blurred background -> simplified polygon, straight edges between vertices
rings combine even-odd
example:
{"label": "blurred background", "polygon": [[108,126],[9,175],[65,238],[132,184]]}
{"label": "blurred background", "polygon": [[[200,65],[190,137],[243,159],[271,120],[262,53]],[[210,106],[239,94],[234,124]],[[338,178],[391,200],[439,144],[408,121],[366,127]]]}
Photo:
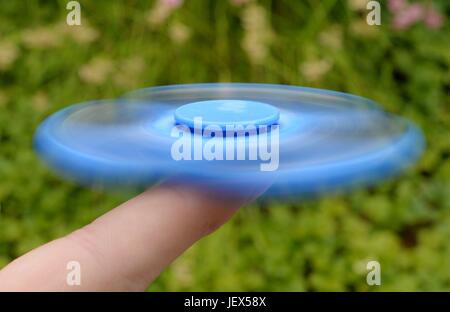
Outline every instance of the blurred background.
{"label": "blurred background", "polygon": [[[161,291],[381,291],[450,290],[450,30],[448,24],[450,1],[391,0],[381,2],[381,26],[368,26],[366,0],[282,0],[224,0],[94,1],[80,0],[82,26],[67,26],[67,1],[0,1],[0,268],[29,250],[86,224],[128,198],[133,194],[108,193],[80,187],[60,179],[39,162],[32,148],[32,136],[39,123],[48,115],[71,104],[93,99],[113,98],[133,89],[157,85],[202,82],[257,82],[290,84],[338,90],[368,97],[377,101],[388,111],[402,115],[415,121],[425,132],[428,146],[420,162],[403,176],[374,188],[356,190],[348,194],[330,194],[317,199],[298,199],[297,203],[270,202],[258,203],[241,210],[234,219],[213,235],[202,240],[173,263],[149,289]],[[370,259],[381,263],[381,286],[368,286],[366,282],[366,264]]]}

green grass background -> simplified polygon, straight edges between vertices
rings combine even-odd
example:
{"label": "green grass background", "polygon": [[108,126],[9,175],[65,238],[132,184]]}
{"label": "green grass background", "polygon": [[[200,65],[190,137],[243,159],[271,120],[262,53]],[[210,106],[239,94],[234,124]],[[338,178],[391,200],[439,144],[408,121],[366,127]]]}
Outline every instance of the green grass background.
{"label": "green grass background", "polygon": [[[381,103],[389,111],[412,119],[424,130],[427,141],[426,151],[417,166],[400,177],[374,188],[358,190],[344,195],[328,195],[315,200],[299,200],[295,203],[271,202],[256,204],[241,210],[234,219],[214,234],[202,240],[173,263],[149,289],[162,291],[193,290],[227,291],[232,290],[302,291],[391,290],[450,290],[450,49],[450,32],[447,22],[440,30],[430,30],[420,23],[406,30],[396,31],[391,28],[392,17],[382,0],[382,25],[369,27],[365,22],[365,10],[355,8],[354,1],[323,0],[259,1],[242,6],[231,5],[229,1],[188,0],[159,25],[149,22],[149,15],[154,5],[145,1],[80,1],[83,25],[74,30],[65,24],[67,1],[27,1],[0,1],[0,267],[33,248],[82,226],[126,199],[129,194],[113,194],[84,188],[61,180],[40,163],[32,149],[32,136],[38,124],[48,115],[71,104],[91,99],[112,98],[134,89],[156,85],[201,82],[258,82],[291,84],[339,90],[369,97]],[[366,264],[368,260],[379,260],[382,271],[382,286],[371,287],[366,284]],[[450,1],[434,1],[437,8],[448,16]]]}

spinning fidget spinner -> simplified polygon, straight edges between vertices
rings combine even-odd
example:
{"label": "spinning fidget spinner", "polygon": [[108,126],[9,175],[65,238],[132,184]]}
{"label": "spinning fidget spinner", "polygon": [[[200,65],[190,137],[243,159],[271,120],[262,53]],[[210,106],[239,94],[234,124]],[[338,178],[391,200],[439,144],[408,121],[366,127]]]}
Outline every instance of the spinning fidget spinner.
{"label": "spinning fidget spinner", "polygon": [[383,111],[375,102],[358,96],[333,91],[282,85],[233,83],[210,83],[153,87],[132,92],[119,99],[88,102],[71,106],[53,114],[41,124],[35,135],[35,148],[42,159],[52,168],[65,177],[87,185],[104,185],[114,187],[133,186],[146,187],[165,179],[175,179],[184,183],[196,184],[239,192],[266,186],[268,195],[294,195],[311,194],[373,183],[399,173],[419,157],[424,146],[423,134],[412,122]]}

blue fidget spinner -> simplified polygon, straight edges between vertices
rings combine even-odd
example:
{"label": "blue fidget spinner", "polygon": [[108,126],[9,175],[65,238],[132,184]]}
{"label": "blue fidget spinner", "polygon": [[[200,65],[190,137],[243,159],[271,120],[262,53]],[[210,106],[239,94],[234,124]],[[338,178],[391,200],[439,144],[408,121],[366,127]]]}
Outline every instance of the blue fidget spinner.
{"label": "blue fidget spinner", "polygon": [[53,114],[42,123],[36,132],[34,142],[37,153],[49,166],[65,177],[86,185],[99,185],[119,187],[131,186],[146,187],[165,179],[175,179],[183,182],[215,187],[238,193],[259,187],[269,187],[267,195],[294,195],[311,194],[373,183],[399,173],[419,157],[424,147],[422,132],[410,121],[385,112],[373,101],[357,96],[333,91],[282,85],[233,83],[210,83],[153,87],[132,92],[119,99],[96,101],[74,105]]}

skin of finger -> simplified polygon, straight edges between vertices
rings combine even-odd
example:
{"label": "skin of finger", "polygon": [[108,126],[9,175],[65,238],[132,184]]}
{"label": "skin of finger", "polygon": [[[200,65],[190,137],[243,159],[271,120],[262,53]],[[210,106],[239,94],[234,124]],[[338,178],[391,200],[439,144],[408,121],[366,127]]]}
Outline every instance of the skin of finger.
{"label": "skin of finger", "polygon": [[[15,260],[0,272],[0,291],[20,290],[29,291],[138,291],[145,290],[164,268],[196,241],[215,230],[232,216],[237,208],[252,199],[246,198],[231,198],[183,186],[168,184],[149,190],[105,214],[90,224],[68,235],[40,247]],[[77,261],[80,265],[80,285],[69,286],[67,282],[67,264],[71,261]]]}

